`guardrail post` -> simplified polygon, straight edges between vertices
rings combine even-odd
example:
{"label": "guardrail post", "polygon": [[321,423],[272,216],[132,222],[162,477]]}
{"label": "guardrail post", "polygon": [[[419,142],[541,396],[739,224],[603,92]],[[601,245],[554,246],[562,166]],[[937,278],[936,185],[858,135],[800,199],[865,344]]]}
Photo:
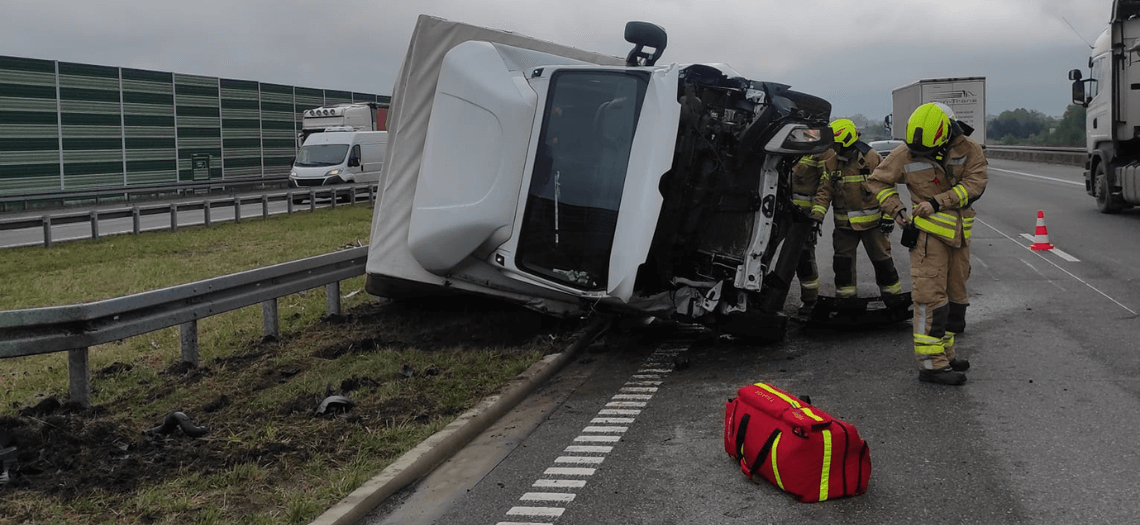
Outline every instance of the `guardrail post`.
{"label": "guardrail post", "polygon": [[374,205],[375,203],[375,187],[369,183],[368,188],[368,200],[370,204]]}
{"label": "guardrail post", "polygon": [[99,238],[98,215],[98,211],[94,210],[90,212],[91,231],[91,235],[93,240],[98,240]]}
{"label": "guardrail post", "polygon": [[175,232],[178,230],[177,205],[176,203],[170,203],[170,231]]}
{"label": "guardrail post", "polygon": [[327,313],[330,315],[339,315],[341,312],[340,289],[340,282],[339,281],[327,284],[326,285]]}
{"label": "guardrail post", "polygon": [[90,405],[89,351],[87,347],[76,349],[68,350],[69,390],[69,401],[78,403],[85,407]]}
{"label": "guardrail post", "polygon": [[241,216],[241,200],[240,196],[234,195],[233,200],[234,198],[234,222],[236,223],[240,222]]}
{"label": "guardrail post", "polygon": [[269,202],[268,195],[263,194],[261,199],[262,204],[263,218],[266,219],[269,217]]}
{"label": "guardrail post", "polygon": [[262,302],[263,330],[263,335],[278,338],[280,337],[277,299],[273,299]]}
{"label": "guardrail post", "polygon": [[179,325],[181,344],[181,350],[182,362],[189,363],[197,367],[199,362],[197,320],[193,320]]}
{"label": "guardrail post", "polygon": [[133,234],[137,236],[141,234],[141,211],[137,205],[132,207],[132,220]]}
{"label": "guardrail post", "polygon": [[205,199],[203,205],[204,221],[204,225],[207,227],[211,226],[211,202],[209,199]]}
{"label": "guardrail post", "polygon": [[52,246],[51,225],[51,216],[45,215],[42,220],[43,222],[43,230],[44,244],[45,248],[49,248]]}
{"label": "guardrail post", "polygon": [[287,215],[292,215],[294,212],[294,192],[290,191],[287,195]]}
{"label": "guardrail post", "polygon": [[338,195],[338,191],[335,187],[331,189],[331,207],[335,209],[337,207]]}
{"label": "guardrail post", "polygon": [[316,193],[315,189],[310,189],[309,192],[310,196],[309,200],[310,204],[310,211],[315,211]]}

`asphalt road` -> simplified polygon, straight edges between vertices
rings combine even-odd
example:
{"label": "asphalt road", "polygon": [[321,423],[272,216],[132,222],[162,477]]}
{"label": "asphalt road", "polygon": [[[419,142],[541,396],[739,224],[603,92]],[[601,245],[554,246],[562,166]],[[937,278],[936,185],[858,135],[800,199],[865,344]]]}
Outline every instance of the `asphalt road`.
{"label": "asphalt road", "polygon": [[[1140,420],[1140,355],[1135,351],[1140,307],[1140,209],[1110,216],[1097,213],[1092,198],[1084,193],[1079,168],[992,160],[988,191],[976,205],[979,217],[973,236],[968,328],[958,339],[958,353],[972,361],[968,384],[956,388],[917,382],[908,322],[857,333],[795,326],[783,343],[759,347],[727,343],[658,349],[652,341],[595,346],[429,478],[393,497],[360,523],[369,525],[543,523],[567,524],[940,523],[1134,523],[1140,521],[1140,501],[1136,497],[1140,458],[1133,429]],[[724,404],[740,386],[764,380],[798,395],[809,394],[813,404],[856,425],[871,447],[873,471],[868,492],[857,497],[803,505],[770,485],[748,481],[722,448]],[[1053,251],[1031,252],[1038,210],[1044,211]],[[826,232],[818,250],[825,293],[831,293],[830,246]],[[858,262],[861,295],[876,295],[866,256]],[[894,257],[909,290],[907,251],[896,245]],[[677,371],[671,365],[678,354],[691,364]]]}

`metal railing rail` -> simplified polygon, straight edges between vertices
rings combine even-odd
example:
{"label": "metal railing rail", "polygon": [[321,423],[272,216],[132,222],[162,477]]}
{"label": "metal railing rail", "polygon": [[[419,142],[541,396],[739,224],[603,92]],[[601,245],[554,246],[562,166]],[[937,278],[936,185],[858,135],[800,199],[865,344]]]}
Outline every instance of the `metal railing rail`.
{"label": "metal railing rail", "polygon": [[991,145],[986,145],[986,155],[991,158],[1078,166],[1084,166],[1088,156],[1086,148],[1073,147],[1023,146]]}
{"label": "metal railing rail", "polygon": [[57,202],[62,205],[69,202],[94,200],[97,205],[101,199],[112,200],[127,200],[154,195],[179,194],[191,194],[202,191],[215,192],[236,191],[240,188],[263,187],[279,187],[288,184],[288,176],[276,176],[248,178],[217,179],[201,182],[190,182],[133,185],[129,186],[116,186],[79,190],[61,190],[18,194],[0,195],[0,211],[7,211],[10,206],[22,205],[26,208],[28,203],[44,203]]}
{"label": "metal railing rail", "polygon": [[364,246],[158,290],[84,304],[18,310],[0,311],[0,359],[66,351],[69,355],[69,399],[84,405],[90,405],[89,347],[95,346],[174,326],[180,326],[182,362],[198,365],[197,323],[200,319],[260,303],[262,307],[263,335],[279,337],[278,298],[321,286],[326,286],[328,314],[340,314],[340,281],[363,275],[368,247]]}
{"label": "metal railing rail", "polygon": [[[317,205],[317,198],[330,198],[330,206],[335,207],[340,196],[349,195],[351,204],[357,202],[360,195],[366,194],[370,203],[375,199],[376,186],[369,184],[313,187],[266,193],[259,195],[233,196],[189,201],[179,201],[149,205],[137,205],[128,207],[77,212],[63,212],[12,219],[0,220],[0,232],[6,231],[39,228],[43,229],[43,245],[50,248],[53,244],[51,228],[54,226],[90,222],[90,239],[100,239],[99,220],[131,218],[133,221],[133,233],[137,235],[144,231],[179,230],[178,212],[201,210],[203,214],[203,225],[210,226],[214,221],[210,213],[213,208],[234,207],[234,220],[238,222],[242,219],[241,206],[245,204],[262,203],[262,218],[270,217],[269,203],[282,200],[287,202],[286,213],[293,214],[296,199],[307,199],[310,211],[322,206]],[[141,225],[141,217],[169,213],[170,221],[167,227],[143,229]]]}

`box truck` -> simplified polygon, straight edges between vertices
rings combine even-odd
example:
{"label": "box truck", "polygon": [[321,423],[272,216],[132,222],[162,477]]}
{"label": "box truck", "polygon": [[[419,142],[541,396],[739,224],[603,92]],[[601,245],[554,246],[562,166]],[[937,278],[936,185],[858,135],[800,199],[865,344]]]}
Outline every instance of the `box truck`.
{"label": "box truck", "polygon": [[668,40],[664,28],[644,22],[628,22],[624,37],[635,46],[623,60],[516,34],[425,16],[419,18],[394,87],[389,124],[390,146],[373,221],[366,271],[366,289],[374,295],[392,298],[470,293],[500,298],[555,315],[583,315],[599,311],[697,322],[730,333],[778,339],[785,334],[784,302],[812,222],[791,201],[790,170],[801,156],[823,152],[831,145],[830,103],[784,84],[747,79],[725,64],[657,64]]}
{"label": "box truck", "polygon": [[[300,149],[291,169],[289,177],[289,187],[299,188],[349,183],[375,183],[380,181],[387,145],[388,133],[384,131],[357,131],[350,127],[331,127],[322,132],[310,135]],[[295,204],[304,201],[307,197],[298,195],[293,197]]]}
{"label": "box truck", "polygon": [[963,77],[959,78],[924,79],[892,90],[892,111],[888,124],[892,130],[892,139],[905,140],[907,120],[917,107],[925,103],[938,102],[947,105],[954,113],[956,119],[974,129],[969,138],[984,146],[986,142],[986,130],[985,77]]}
{"label": "box truck", "polygon": [[309,135],[325,131],[331,128],[349,127],[357,131],[386,131],[388,104],[367,102],[369,103],[349,103],[326,107],[321,107],[305,110],[302,115],[302,130],[298,137],[298,144],[302,146]]}
{"label": "box truck", "polygon": [[1103,213],[1115,213],[1140,203],[1140,89],[1140,4],[1140,0],[1114,0],[1110,24],[1095,41],[1088,64],[1089,76],[1085,79],[1079,69],[1070,70],[1069,77],[1072,82],[1072,102],[1086,108],[1086,149],[1088,154],[1084,172],[1086,192],[1094,197],[1098,210]]}

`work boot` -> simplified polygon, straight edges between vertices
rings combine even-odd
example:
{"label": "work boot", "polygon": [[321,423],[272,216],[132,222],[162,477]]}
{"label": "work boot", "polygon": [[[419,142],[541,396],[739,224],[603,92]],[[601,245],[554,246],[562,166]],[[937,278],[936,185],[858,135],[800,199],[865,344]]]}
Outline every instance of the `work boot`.
{"label": "work boot", "polygon": [[919,377],[919,381],[947,385],[963,385],[966,381],[966,375],[949,367],[937,370],[920,370]]}
{"label": "work boot", "polygon": [[811,317],[815,307],[816,302],[812,301],[810,302],[804,302],[799,308],[797,312],[799,316],[804,317]]}
{"label": "work boot", "polygon": [[958,372],[963,372],[967,371],[970,367],[969,361],[963,358],[954,358],[949,360],[949,365],[952,370]]}

